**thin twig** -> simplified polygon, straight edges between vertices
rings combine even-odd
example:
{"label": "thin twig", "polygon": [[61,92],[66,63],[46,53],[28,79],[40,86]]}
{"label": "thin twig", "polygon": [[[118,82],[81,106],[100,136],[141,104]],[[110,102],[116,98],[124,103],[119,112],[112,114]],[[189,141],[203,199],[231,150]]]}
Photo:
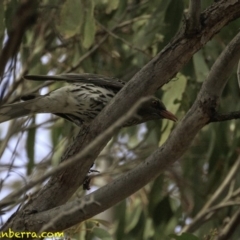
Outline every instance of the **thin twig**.
{"label": "thin twig", "polygon": [[240,207],[234,214],[231,218],[230,220],[222,230],[219,235],[217,239],[220,240],[226,240],[230,239],[231,235],[233,234],[236,229],[237,228],[239,227],[240,215]]}
{"label": "thin twig", "polygon": [[98,43],[93,46],[95,47],[93,47],[81,57],[75,65],[66,70],[67,73],[75,71],[81,64],[81,63],[93,53],[105,42],[108,37],[108,34],[106,34]]}
{"label": "thin twig", "polygon": [[[240,157],[238,157],[238,158],[230,170],[228,174],[221,185],[219,187],[211,197],[207,203],[206,203],[193,220],[190,225],[185,226],[182,230],[182,232],[194,231],[199,225],[199,224],[205,220],[206,216],[209,216],[209,210],[210,209],[214,206],[213,205],[219,197],[225,190],[229,185],[234,177],[238,171],[240,166]],[[211,214],[213,214],[213,212],[210,213]]]}
{"label": "thin twig", "polygon": [[147,56],[149,59],[152,57],[143,50],[135,46],[134,46],[130,43],[124,39],[118,36],[110,30],[108,29],[99,22],[97,20],[97,24],[108,33],[108,34],[116,39],[120,40],[121,41],[131,48],[140,52]]}

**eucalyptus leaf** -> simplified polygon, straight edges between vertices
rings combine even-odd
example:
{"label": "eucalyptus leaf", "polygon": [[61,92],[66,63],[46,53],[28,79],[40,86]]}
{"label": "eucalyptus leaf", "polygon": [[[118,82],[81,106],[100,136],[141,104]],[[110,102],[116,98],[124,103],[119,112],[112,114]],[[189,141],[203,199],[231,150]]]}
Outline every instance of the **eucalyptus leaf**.
{"label": "eucalyptus leaf", "polygon": [[77,34],[80,34],[80,30],[83,23],[84,15],[84,9],[82,4],[81,1],[77,0],[72,0],[70,1],[66,1],[61,5],[60,6],[59,17],[55,21],[57,28],[60,32],[65,38],[69,38]]}
{"label": "eucalyptus leaf", "polygon": [[203,82],[206,78],[209,72],[209,69],[205,61],[205,60],[202,49],[201,51],[200,49],[195,55],[194,53],[193,60],[194,66],[196,77],[198,82]]}
{"label": "eucalyptus leaf", "polygon": [[94,42],[94,38],[96,29],[94,15],[94,4],[93,0],[88,0],[88,1],[85,7],[85,17],[84,22],[83,39],[83,45],[85,48],[89,48],[93,43]]}
{"label": "eucalyptus leaf", "polygon": [[[164,92],[162,99],[168,110],[174,114],[176,114],[180,106],[183,95],[184,92],[187,84],[187,78],[183,75],[179,73],[176,77],[176,80],[174,80],[163,86],[163,88],[162,88]],[[171,130],[175,123],[171,121],[163,121],[161,129],[161,131],[165,130],[164,131],[161,136],[161,138],[160,145],[161,145],[165,142],[169,135],[171,131]]]}

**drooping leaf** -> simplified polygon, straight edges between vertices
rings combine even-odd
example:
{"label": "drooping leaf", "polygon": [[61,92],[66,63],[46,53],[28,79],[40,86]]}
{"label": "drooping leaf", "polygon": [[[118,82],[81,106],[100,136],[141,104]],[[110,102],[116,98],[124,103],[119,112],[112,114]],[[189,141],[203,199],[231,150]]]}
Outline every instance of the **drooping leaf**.
{"label": "drooping leaf", "polygon": [[119,4],[119,0],[109,0],[108,3],[106,11],[107,14],[111,13],[113,10],[117,9]]}
{"label": "drooping leaf", "polygon": [[209,72],[209,69],[205,61],[205,59],[203,55],[203,51],[201,50],[199,50],[195,55],[194,53],[193,59],[194,67],[197,81],[199,82],[203,82],[206,78]]}
{"label": "drooping leaf", "polygon": [[60,7],[59,17],[55,21],[57,28],[60,32],[65,38],[69,38],[77,34],[80,34],[80,30],[83,23],[84,15],[84,10],[85,10],[82,5],[81,1],[77,0],[72,0],[70,1],[65,1]]}
{"label": "drooping leaf", "polygon": [[89,1],[85,1],[85,15],[84,24],[83,29],[84,27],[83,34],[83,45],[85,48],[89,48],[91,46],[94,41],[95,31],[96,31],[95,28],[94,9],[94,4],[93,0],[87,0]]}
{"label": "drooping leaf", "polygon": [[[179,73],[176,77],[176,81],[172,81],[165,85],[162,88],[164,92],[162,99],[168,110],[174,114],[176,114],[180,106],[184,91],[185,91],[186,86],[187,82],[187,78],[183,75]],[[170,133],[172,128],[175,123],[171,121],[163,121],[161,131],[165,130],[161,136],[160,146],[161,144],[165,142]]]}
{"label": "drooping leaf", "polygon": [[108,231],[102,228],[97,228],[99,227],[93,229],[93,234],[97,237],[102,240],[113,240],[113,238],[109,233]]}
{"label": "drooping leaf", "polygon": [[136,199],[135,203],[134,201],[134,207],[133,205],[128,215],[127,216],[126,228],[125,231],[128,232],[132,230],[137,224],[139,220],[140,216],[142,212],[141,202],[138,200],[140,199]]}

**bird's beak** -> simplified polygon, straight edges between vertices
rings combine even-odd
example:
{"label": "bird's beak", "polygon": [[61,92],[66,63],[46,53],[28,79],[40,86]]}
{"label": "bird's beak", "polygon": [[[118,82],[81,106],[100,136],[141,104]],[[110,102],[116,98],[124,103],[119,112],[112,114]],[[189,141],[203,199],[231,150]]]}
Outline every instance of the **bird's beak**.
{"label": "bird's beak", "polygon": [[160,115],[164,118],[171,120],[175,122],[178,120],[176,116],[170,112],[166,110],[161,110]]}

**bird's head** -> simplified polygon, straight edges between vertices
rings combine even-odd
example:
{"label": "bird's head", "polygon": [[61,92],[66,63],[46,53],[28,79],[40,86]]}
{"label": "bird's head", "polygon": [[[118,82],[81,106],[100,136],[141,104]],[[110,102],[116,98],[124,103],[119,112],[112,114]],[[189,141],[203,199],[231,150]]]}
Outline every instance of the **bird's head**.
{"label": "bird's head", "polygon": [[151,120],[160,119],[166,119],[171,120],[175,122],[177,121],[177,117],[169,111],[167,110],[165,106],[159,99],[155,98],[151,98],[142,104],[142,105],[137,112],[138,115],[142,118],[143,122]]}

